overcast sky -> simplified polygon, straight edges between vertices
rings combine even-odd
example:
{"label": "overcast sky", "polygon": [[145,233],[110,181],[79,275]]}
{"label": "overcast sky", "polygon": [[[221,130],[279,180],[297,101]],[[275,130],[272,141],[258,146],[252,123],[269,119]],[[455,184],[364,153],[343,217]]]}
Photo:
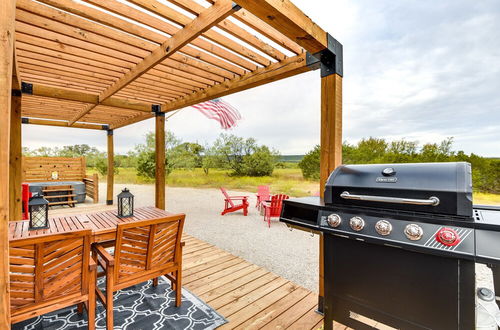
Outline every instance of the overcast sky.
{"label": "overcast sky", "polygon": [[[500,0],[385,1],[359,0],[294,0],[295,4],[317,23],[344,45],[344,99],[343,104],[344,140],[353,143],[370,136],[391,140],[404,138],[422,143],[437,142],[447,137],[454,137],[455,149],[487,156],[500,156]],[[240,111],[243,118],[237,127],[228,132],[241,136],[258,138],[258,142],[276,148],[283,154],[303,154],[319,143],[320,105],[320,71],[314,71],[223,98]],[[105,132],[29,125],[23,125],[23,145],[32,148],[86,143],[105,151]],[[192,108],[186,108],[168,120],[166,128],[185,141],[212,142],[222,131],[218,123],[208,119]],[[154,129],[154,120],[149,120],[115,131],[115,151],[125,153],[143,140],[146,133]]]}

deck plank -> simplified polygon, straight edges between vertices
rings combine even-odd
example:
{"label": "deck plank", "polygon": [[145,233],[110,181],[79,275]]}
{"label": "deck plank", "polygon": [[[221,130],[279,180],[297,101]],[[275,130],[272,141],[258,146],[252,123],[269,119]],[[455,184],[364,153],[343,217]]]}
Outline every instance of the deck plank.
{"label": "deck plank", "polygon": [[301,300],[308,294],[308,290],[299,287],[293,291],[266,308],[260,311],[252,317],[239,325],[234,329],[241,329],[256,330],[261,328],[280,315]]}
{"label": "deck plank", "polygon": [[[313,329],[320,329],[323,325],[323,316],[317,313],[317,294],[299,286],[275,274],[235,256],[212,245],[184,233],[183,239],[186,243],[184,251],[185,257],[184,270],[185,287],[195,294],[216,310],[230,322],[218,329],[290,329],[294,330]],[[334,330],[345,330],[350,329],[340,323],[334,323]]]}
{"label": "deck plank", "polygon": [[[183,239],[186,243],[184,250],[185,258],[183,262],[184,286],[199,297],[225,317],[229,322],[218,329],[295,329],[299,330],[308,329],[320,329],[323,325],[323,316],[317,313],[317,294],[299,286],[277,275],[192,236],[184,234]],[[349,328],[337,323],[333,326],[337,330],[345,330]]]}
{"label": "deck plank", "polygon": [[295,304],[282,313],[274,317],[271,321],[266,324],[263,328],[268,329],[285,329],[292,325],[295,322],[310,310],[316,307],[318,300],[318,295],[312,292],[308,292],[308,294],[303,298],[295,302]]}
{"label": "deck plank", "polygon": [[313,329],[317,329],[322,325],[323,317],[323,316],[317,313],[316,310],[317,307],[315,306],[307,312],[286,329],[289,330],[296,330]]}

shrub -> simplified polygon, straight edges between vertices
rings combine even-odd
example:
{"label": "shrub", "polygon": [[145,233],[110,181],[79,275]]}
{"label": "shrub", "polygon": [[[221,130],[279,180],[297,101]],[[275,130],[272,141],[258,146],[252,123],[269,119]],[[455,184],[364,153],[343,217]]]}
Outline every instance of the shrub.
{"label": "shrub", "polygon": [[256,140],[252,138],[245,139],[234,135],[221,134],[215,142],[208,162],[218,163],[221,168],[226,168],[231,170],[231,175],[238,176],[260,176],[271,175],[279,155],[277,151],[272,151],[266,146],[261,146],[257,145]]}
{"label": "shrub", "polygon": [[[94,163],[95,167],[99,174],[103,175],[101,176],[107,175],[108,171],[108,167],[107,158],[101,157],[99,157],[95,159]],[[118,174],[119,172],[119,170],[117,166],[115,161],[114,172],[114,174]]]}
{"label": "shrub", "polygon": [[271,152],[267,146],[263,146],[259,147],[256,147],[253,153],[247,155],[243,158],[243,162],[242,171],[244,175],[253,176],[269,176],[273,174],[274,167],[276,160],[276,155]]}
{"label": "shrub", "polygon": [[302,172],[304,178],[312,180],[319,180],[320,176],[320,146],[316,145],[313,150],[309,151],[303,158],[298,165]]}
{"label": "shrub", "polygon": [[150,150],[145,150],[137,154],[138,155],[136,167],[137,173],[140,176],[148,178],[154,178],[155,176],[156,165],[155,160],[155,152]]}

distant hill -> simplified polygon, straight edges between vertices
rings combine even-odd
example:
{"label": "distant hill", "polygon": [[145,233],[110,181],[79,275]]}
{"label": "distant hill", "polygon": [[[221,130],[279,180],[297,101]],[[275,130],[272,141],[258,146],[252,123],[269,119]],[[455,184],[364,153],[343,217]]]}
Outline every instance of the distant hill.
{"label": "distant hill", "polygon": [[279,159],[279,162],[284,162],[297,163],[301,161],[304,156],[305,155],[281,155]]}

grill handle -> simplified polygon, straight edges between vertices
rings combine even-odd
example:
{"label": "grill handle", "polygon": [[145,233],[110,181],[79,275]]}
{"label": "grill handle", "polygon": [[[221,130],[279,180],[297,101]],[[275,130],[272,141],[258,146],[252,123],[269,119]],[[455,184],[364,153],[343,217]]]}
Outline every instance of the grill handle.
{"label": "grill handle", "polygon": [[340,194],[340,198],[346,199],[366,201],[376,202],[393,203],[401,204],[424,205],[437,206],[440,202],[439,198],[432,196],[427,199],[416,199],[406,198],[390,197],[382,196],[360,195],[350,194],[349,192],[345,191]]}

